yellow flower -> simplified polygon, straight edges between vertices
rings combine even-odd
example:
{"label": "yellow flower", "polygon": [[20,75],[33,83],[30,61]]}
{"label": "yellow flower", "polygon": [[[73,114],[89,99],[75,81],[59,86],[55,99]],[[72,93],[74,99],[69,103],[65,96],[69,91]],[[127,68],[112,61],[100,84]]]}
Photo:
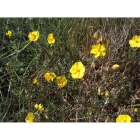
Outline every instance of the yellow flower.
{"label": "yellow flower", "polygon": [[39,104],[39,108],[37,109],[42,110],[43,109],[44,111],[43,105],[41,104]]}
{"label": "yellow flower", "polygon": [[108,97],[110,96],[110,94],[108,90],[105,91],[105,96]]}
{"label": "yellow flower", "polygon": [[31,112],[30,111],[27,115],[27,118],[26,116],[25,121],[31,123],[29,122],[34,122],[34,120],[35,118],[33,113]]}
{"label": "yellow flower", "polygon": [[42,104],[39,104],[39,108],[38,109],[42,111],[44,111],[44,108]]}
{"label": "yellow flower", "polygon": [[115,69],[116,69],[120,67],[118,64],[115,64],[110,68]]}
{"label": "yellow flower", "polygon": [[30,32],[28,36],[28,37],[30,41],[37,41],[39,37],[39,32],[37,31],[32,31],[34,32]]}
{"label": "yellow flower", "polygon": [[56,83],[57,81],[58,86],[63,87],[67,84],[67,78],[66,80],[65,76],[60,76],[56,78]]}
{"label": "yellow flower", "polygon": [[36,103],[34,107],[37,109],[39,108],[39,105],[37,104]]}
{"label": "yellow flower", "polygon": [[42,104],[35,104],[34,108],[35,106],[35,108],[40,110],[43,111],[44,111],[44,108]]}
{"label": "yellow flower", "polygon": [[138,108],[134,108],[134,112],[137,113],[138,112]]}
{"label": "yellow flower", "polygon": [[34,78],[33,80],[33,84],[36,84],[38,82],[37,78]]}
{"label": "yellow flower", "polygon": [[47,38],[48,43],[50,44],[54,44],[55,42],[55,37],[54,39],[53,34],[49,34]]}
{"label": "yellow flower", "polygon": [[50,72],[46,73],[45,72],[44,77],[48,82],[53,81],[53,80],[56,76],[55,73],[48,73]]}
{"label": "yellow flower", "polygon": [[131,122],[131,117],[128,115],[120,115],[116,118],[116,122]]}
{"label": "yellow flower", "polygon": [[106,52],[105,53],[106,50],[105,45],[101,45],[100,43],[96,45],[93,45],[91,50],[90,53],[96,55],[94,57],[96,58],[100,56],[105,56]]}
{"label": "yellow flower", "polygon": [[130,41],[129,39],[129,43],[132,48],[138,47],[139,49],[140,47],[140,36],[135,35]]}
{"label": "yellow flower", "polygon": [[79,79],[83,78],[85,71],[85,67],[81,62],[77,62],[71,67],[70,71],[72,78],[77,79],[78,78]]}
{"label": "yellow flower", "polygon": [[6,35],[10,37],[11,35],[12,37],[12,31],[9,31],[9,29],[6,33]]}

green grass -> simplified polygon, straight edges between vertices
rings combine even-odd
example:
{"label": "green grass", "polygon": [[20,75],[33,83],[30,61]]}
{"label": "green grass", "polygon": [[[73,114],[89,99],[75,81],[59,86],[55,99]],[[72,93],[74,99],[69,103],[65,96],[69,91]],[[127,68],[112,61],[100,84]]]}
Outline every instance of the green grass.
{"label": "green grass", "polygon": [[[131,116],[133,122],[140,122],[140,112],[134,112],[134,108],[139,108],[140,104],[139,98],[140,88],[140,49],[132,49],[129,44],[129,40],[135,35],[140,35],[140,18],[0,18],[0,37],[1,35],[0,44],[1,44],[0,53],[0,122],[25,122],[25,119],[29,111],[35,113],[35,122],[116,122],[116,118],[121,114],[127,114]],[[94,33],[99,30],[102,37],[107,43],[105,57],[94,58],[92,54],[90,54],[91,46],[97,42],[97,39],[93,38]],[[49,83],[44,79],[44,73],[49,71],[53,72],[58,76],[64,75],[68,80],[67,85],[62,88],[58,88],[56,81]],[[86,71],[84,77],[78,80],[72,78],[69,71],[72,65],[77,61],[81,61],[86,67]],[[40,35],[39,39],[35,42],[29,42],[28,33],[36,30],[39,31]],[[47,41],[47,37],[49,33],[53,33],[56,40],[56,43],[51,46]],[[37,103],[41,103],[48,111],[39,112],[33,107]],[[120,65],[120,68],[116,70],[111,69],[112,65],[116,63]],[[10,29],[13,33],[12,37],[7,37],[6,33]],[[39,80],[39,84],[33,84],[33,80],[36,76]],[[109,97],[104,96],[106,92],[109,92]],[[99,87],[101,91],[99,95]]]}

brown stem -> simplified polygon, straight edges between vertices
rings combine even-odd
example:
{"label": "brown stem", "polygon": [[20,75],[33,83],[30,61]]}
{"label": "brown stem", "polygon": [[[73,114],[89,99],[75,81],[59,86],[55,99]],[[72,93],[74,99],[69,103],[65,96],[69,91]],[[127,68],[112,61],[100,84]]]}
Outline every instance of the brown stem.
{"label": "brown stem", "polygon": [[[47,97],[54,93],[56,92],[54,91],[57,91],[61,89],[60,87],[57,87],[57,89],[53,91],[48,94],[48,93],[41,98],[35,103],[31,106],[31,108],[26,112],[30,112],[31,110],[35,105],[36,104],[38,103]],[[25,114],[23,115],[24,117],[25,119]],[[26,114],[27,116],[27,113]]]}
{"label": "brown stem", "polygon": [[56,90],[60,90],[61,89],[57,87],[57,89],[53,91],[48,94],[48,93],[41,98],[35,103],[34,103],[28,111],[29,112],[35,105],[36,104],[37,104],[44,99],[54,93],[55,93]]}

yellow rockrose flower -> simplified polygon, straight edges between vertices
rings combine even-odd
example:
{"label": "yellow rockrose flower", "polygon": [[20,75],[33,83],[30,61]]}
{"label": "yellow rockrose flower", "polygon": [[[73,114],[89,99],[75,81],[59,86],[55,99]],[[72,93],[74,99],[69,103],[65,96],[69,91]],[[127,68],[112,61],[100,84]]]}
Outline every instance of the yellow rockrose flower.
{"label": "yellow rockrose flower", "polygon": [[33,84],[36,84],[38,82],[37,78],[34,78],[33,80]]}
{"label": "yellow rockrose flower", "polygon": [[140,47],[140,36],[135,35],[130,41],[129,39],[129,43],[132,48],[138,47],[139,49]]}
{"label": "yellow rockrose flower", "polygon": [[44,76],[45,80],[49,81],[47,82],[53,81],[56,76],[55,73],[49,72],[45,73]]}
{"label": "yellow rockrose flower", "polygon": [[54,34],[49,34],[47,38],[48,43],[50,44],[54,44],[55,43],[55,39],[53,35]]}
{"label": "yellow rockrose flower", "polygon": [[35,106],[35,108],[40,110],[43,111],[44,111],[44,108],[42,104],[35,104],[34,108]]}
{"label": "yellow rockrose flower", "polygon": [[30,111],[27,115],[27,117],[25,119],[26,122],[29,123],[34,122],[35,117],[33,113],[31,112]]}
{"label": "yellow rockrose flower", "polygon": [[93,45],[91,51],[90,49],[90,53],[96,55],[94,57],[96,58],[100,56],[105,56],[106,54],[105,50],[106,51],[105,45],[101,45],[99,42],[97,45]]}
{"label": "yellow rockrose flower", "polygon": [[37,104],[36,103],[34,107],[37,109],[39,109],[39,105]]}
{"label": "yellow rockrose flower", "polygon": [[11,37],[12,35],[12,31],[9,31],[9,29],[6,33],[7,36]]}
{"label": "yellow rockrose flower", "polygon": [[128,115],[120,115],[116,118],[116,122],[131,122],[131,117]]}
{"label": "yellow rockrose flower", "polygon": [[37,41],[39,37],[39,32],[37,31],[32,31],[34,32],[30,32],[28,36],[28,37],[30,41]]}
{"label": "yellow rockrose flower", "polygon": [[65,76],[60,76],[56,78],[56,83],[57,81],[58,86],[63,87],[67,84],[67,78],[66,80]]}
{"label": "yellow rockrose flower", "polygon": [[85,66],[80,62],[75,62],[75,64],[71,67],[70,71],[72,78],[76,79],[80,79],[83,78],[85,71]]}
{"label": "yellow rockrose flower", "polygon": [[115,64],[110,68],[114,69],[118,69],[120,66],[117,64]]}
{"label": "yellow rockrose flower", "polygon": [[40,110],[44,107],[43,106],[42,104],[39,104],[39,108]]}

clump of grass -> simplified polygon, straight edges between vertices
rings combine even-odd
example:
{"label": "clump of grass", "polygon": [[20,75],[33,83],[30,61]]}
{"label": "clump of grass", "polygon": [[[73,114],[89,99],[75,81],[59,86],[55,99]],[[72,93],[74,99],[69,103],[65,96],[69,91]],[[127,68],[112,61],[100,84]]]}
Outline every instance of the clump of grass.
{"label": "clump of grass", "polygon": [[[140,63],[140,48],[132,48],[129,43],[133,36],[140,34],[139,28],[140,20],[133,18],[9,18],[4,18],[0,20],[1,47],[0,52],[0,105],[0,122],[26,122],[111,122],[116,122],[117,117],[122,114],[131,116],[128,118],[133,122],[139,122],[139,110],[140,76],[140,71],[139,67]],[[83,67],[77,65],[73,70],[72,67],[75,63],[78,64],[81,62]],[[118,121],[124,121],[124,117],[123,119]],[[91,54],[91,48],[93,53]]]}

